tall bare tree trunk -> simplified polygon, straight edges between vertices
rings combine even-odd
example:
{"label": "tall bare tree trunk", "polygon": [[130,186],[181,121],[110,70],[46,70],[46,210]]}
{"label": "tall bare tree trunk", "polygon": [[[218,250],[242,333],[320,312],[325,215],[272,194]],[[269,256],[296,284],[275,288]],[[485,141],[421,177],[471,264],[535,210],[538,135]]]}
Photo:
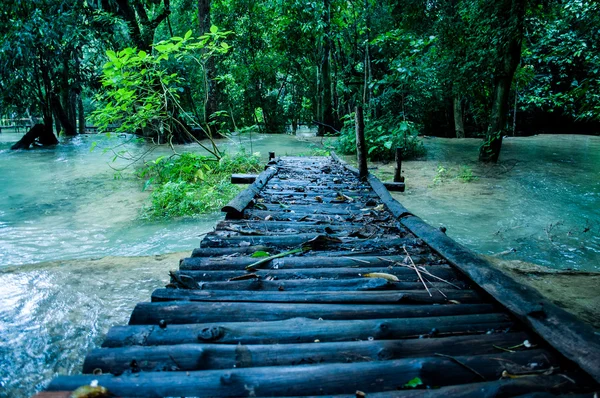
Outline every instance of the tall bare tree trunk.
{"label": "tall bare tree trunk", "polygon": [[511,84],[517,67],[520,61],[524,24],[525,6],[526,0],[503,0],[499,5],[497,14],[503,26],[505,42],[497,44],[507,50],[501,54],[495,73],[491,115],[485,142],[480,149],[479,160],[486,162],[497,162],[500,154],[503,134],[506,130],[509,105],[509,96]]}
{"label": "tall bare tree trunk", "polygon": [[322,116],[321,118],[322,122],[319,126],[318,136],[322,136],[328,133],[334,133],[334,122],[332,98],[331,85],[330,57],[331,49],[330,26],[330,0],[324,0],[324,14],[323,16],[324,30],[323,51],[321,65],[322,90]]}
{"label": "tall bare tree trunk", "polygon": [[455,95],[453,99],[453,111],[455,128],[456,138],[465,138],[464,122],[464,118],[461,98],[460,95]]}
{"label": "tall bare tree trunk", "polygon": [[[214,81],[215,67],[213,58],[211,56],[205,64],[205,90],[204,115],[205,123],[210,123],[210,116],[218,111],[218,103],[216,86]],[[211,9],[211,0],[198,0],[198,16],[200,33],[204,34],[210,31],[211,23],[210,11]]]}

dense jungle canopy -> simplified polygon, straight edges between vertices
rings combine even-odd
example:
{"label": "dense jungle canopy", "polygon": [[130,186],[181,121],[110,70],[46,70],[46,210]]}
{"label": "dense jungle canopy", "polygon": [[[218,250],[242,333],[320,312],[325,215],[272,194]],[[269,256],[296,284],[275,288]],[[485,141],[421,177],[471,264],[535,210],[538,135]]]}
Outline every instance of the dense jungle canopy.
{"label": "dense jungle canopy", "polygon": [[86,125],[143,135],[159,142],[188,142],[210,135],[254,126],[265,133],[280,133],[301,123],[319,125],[319,135],[343,133],[356,106],[364,106],[373,143],[389,149],[407,135],[423,134],[450,137],[485,137],[479,159],[496,161],[503,136],[544,132],[583,133],[597,132],[600,121],[600,5],[595,0],[547,0],[539,2],[520,0],[457,0],[435,1],[399,0],[267,0],[6,0],[0,11],[0,112],[4,118],[26,118],[67,135],[82,133]]}

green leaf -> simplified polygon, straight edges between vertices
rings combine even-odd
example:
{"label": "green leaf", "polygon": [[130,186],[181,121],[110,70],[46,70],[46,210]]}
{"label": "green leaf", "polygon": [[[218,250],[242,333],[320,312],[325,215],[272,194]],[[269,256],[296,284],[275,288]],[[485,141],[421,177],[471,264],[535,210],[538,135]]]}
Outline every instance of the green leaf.
{"label": "green leaf", "polygon": [[188,30],[184,36],[184,40],[188,40],[192,35],[192,30]]}
{"label": "green leaf", "polygon": [[213,24],[210,28],[210,32],[213,33],[213,34],[218,32],[218,27],[214,25]]}
{"label": "green leaf", "polygon": [[251,257],[256,258],[264,257],[268,257],[271,255],[267,252],[263,251],[255,251],[251,256]]}
{"label": "green leaf", "polygon": [[419,386],[423,385],[423,384],[422,380],[418,377],[415,377],[402,386],[405,388],[415,388]]}

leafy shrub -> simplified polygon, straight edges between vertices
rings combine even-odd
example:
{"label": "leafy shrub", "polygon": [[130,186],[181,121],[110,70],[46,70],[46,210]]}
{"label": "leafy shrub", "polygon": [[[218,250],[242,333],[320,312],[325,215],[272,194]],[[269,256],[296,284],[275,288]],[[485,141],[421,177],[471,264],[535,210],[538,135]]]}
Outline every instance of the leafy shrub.
{"label": "leafy shrub", "polygon": [[459,166],[458,170],[454,169],[447,168],[441,165],[437,166],[436,174],[433,179],[433,185],[438,185],[447,181],[454,179],[458,180],[464,183],[468,183],[474,181],[478,179],[473,173],[472,169],[468,166],[464,165]]}
{"label": "leafy shrub", "polygon": [[221,208],[239,192],[240,188],[229,182],[231,173],[255,173],[261,170],[260,157],[242,152],[233,156],[224,156],[219,160],[209,157],[193,153],[185,153],[168,157],[161,157],[151,162],[146,163],[139,173],[139,177],[145,179],[144,189],[152,189],[150,204],[143,212],[143,218],[167,218],[189,216],[212,212]]}
{"label": "leafy shrub", "polygon": [[472,170],[469,166],[465,166],[463,165],[459,167],[458,174],[456,178],[465,183],[471,182],[478,179],[478,177],[474,176]]}
{"label": "leafy shrub", "polygon": [[[409,121],[397,121],[386,118],[377,120],[370,123],[366,122],[365,127],[365,139],[368,150],[368,158],[372,161],[382,161],[395,159],[395,148],[401,148],[403,159],[412,159],[420,157],[424,155],[426,151],[421,141],[418,137],[418,131],[414,123]],[[352,118],[348,118],[342,131],[342,133],[335,145],[338,152],[345,154],[356,154],[356,136],[354,122]]]}

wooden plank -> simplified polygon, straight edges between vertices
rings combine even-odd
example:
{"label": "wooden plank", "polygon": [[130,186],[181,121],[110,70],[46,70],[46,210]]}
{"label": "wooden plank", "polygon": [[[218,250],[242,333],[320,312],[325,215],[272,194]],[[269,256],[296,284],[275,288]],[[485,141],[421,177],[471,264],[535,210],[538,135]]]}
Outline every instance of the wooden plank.
{"label": "wooden plank", "polygon": [[162,289],[155,290],[152,294],[152,302],[175,301],[208,301],[231,302],[271,302],[294,303],[321,303],[354,304],[390,304],[394,303],[415,304],[444,304],[453,301],[464,304],[469,303],[479,303],[483,300],[478,294],[471,290],[460,290],[432,291],[431,295],[424,290],[418,291],[346,291],[328,291],[316,290],[311,292],[306,290],[298,291],[285,290],[280,283],[279,287],[270,291],[246,291],[212,290]]}
{"label": "wooden plank", "polygon": [[[404,264],[405,256],[396,255],[398,256],[359,256],[337,257],[309,256],[290,256],[271,260],[269,263],[265,264],[264,268],[285,269],[322,268],[354,268],[400,266],[394,264]],[[228,270],[243,270],[247,266],[256,262],[260,258],[248,257],[219,257],[215,258],[207,257],[191,257],[182,259],[180,266],[180,270],[207,270],[211,269]],[[411,257],[415,264],[422,265],[428,268],[427,263],[436,261],[436,258],[432,256],[420,256],[416,255]]]}
{"label": "wooden plank", "polygon": [[267,246],[261,245],[255,245],[253,246],[234,247],[222,248],[213,248],[211,247],[195,248],[192,253],[192,257],[212,257],[234,255],[247,254],[251,254],[257,251],[267,251],[271,249]]}
{"label": "wooden plank", "polygon": [[[561,373],[561,375],[534,375],[526,377],[511,379],[502,379],[495,381],[464,384],[428,389],[410,389],[395,391],[369,393],[367,398],[444,398],[448,397],[459,398],[485,398],[514,397],[520,394],[551,393],[547,397],[557,398],[558,394],[589,390],[589,386],[583,387],[575,373]],[[320,395],[311,398],[349,398],[349,395]],[[584,395],[559,395],[563,397],[581,398],[579,397],[595,398],[592,393]],[[565,376],[574,381],[565,382]],[[312,397],[303,396],[303,398],[310,398]]]}
{"label": "wooden plank", "polygon": [[158,325],[162,320],[168,324],[209,323],[226,319],[230,322],[261,322],[282,320],[300,317],[329,320],[368,319],[393,318],[414,318],[493,313],[497,308],[491,304],[429,305],[391,304],[329,304],[262,302],[207,302],[174,301],[166,302],[137,303],[129,320],[129,325]]}
{"label": "wooden plank", "polygon": [[347,320],[320,320],[304,318],[296,318],[279,321],[261,322],[223,322],[196,324],[167,325],[164,329],[154,325],[117,326],[110,329],[102,347],[117,347],[135,345],[169,345],[204,342],[216,342],[224,344],[270,344],[311,343],[315,341],[326,342],[365,340],[385,340],[434,335],[492,333],[496,331],[512,330],[516,327],[507,315],[499,313],[434,317]]}
{"label": "wooden plank", "polygon": [[[243,368],[224,370],[210,370],[183,372],[143,372],[118,376],[104,375],[88,375],[65,377],[58,377],[51,382],[48,390],[70,390],[95,380],[115,395],[156,397],[171,396],[198,396],[200,391],[202,396],[276,396],[342,393],[351,394],[368,386],[369,392],[386,391],[396,391],[413,378],[419,377],[425,385],[438,386],[497,380],[507,368],[514,372],[532,369],[527,365],[533,363],[539,364],[534,369],[544,369],[557,364],[556,360],[543,351],[530,350],[525,352],[470,356],[458,356],[453,359],[442,357],[411,358],[383,361],[342,364],[338,363],[330,364]],[[477,369],[477,373],[471,369]]]}
{"label": "wooden plank", "polygon": [[91,373],[98,368],[104,373],[120,374],[131,370],[131,365],[134,359],[140,371],[184,371],[266,366],[286,366],[302,364],[317,364],[341,362],[363,362],[425,356],[432,356],[437,353],[448,355],[464,355],[465,351],[473,355],[501,353],[497,347],[512,347],[532,338],[523,332],[484,335],[474,335],[423,339],[366,341],[357,341],[351,342],[257,345],[191,344],[183,344],[171,346],[146,347],[140,346],[96,349],[87,355],[83,367],[83,373]]}
{"label": "wooden plank", "polygon": [[[311,279],[272,279],[251,277],[244,280],[229,280],[225,282],[212,281],[206,282],[199,280],[204,275],[198,275],[193,278],[198,284],[197,288],[192,290],[220,290],[233,291],[237,290],[256,291],[301,291],[305,292],[350,290],[355,291],[379,291],[424,290],[423,284],[419,281],[405,282],[391,282],[382,278],[351,278],[333,279],[329,278]],[[434,282],[428,283],[429,289],[433,291],[440,290],[445,293],[455,291],[462,291],[452,289],[469,289],[470,285],[463,281],[456,280],[450,285],[444,282]],[[207,275],[205,279],[215,279],[215,275]],[[180,289],[190,289],[184,287],[180,286]],[[179,275],[179,271],[174,274]],[[176,285],[176,281],[171,282]]]}
{"label": "wooden plank", "polygon": [[[222,237],[217,235],[211,234],[205,236],[201,243],[201,247],[239,247],[255,245],[263,245],[275,247],[283,247],[287,248],[292,247],[299,246],[317,237],[320,234],[314,233],[298,234],[291,236],[238,236]],[[385,247],[389,248],[393,247],[414,246],[419,245],[419,240],[412,238],[386,238],[364,239],[345,237],[339,237],[342,241],[339,243],[331,241],[327,244],[330,246],[341,246],[345,245],[350,248],[359,249],[363,247]]]}
{"label": "wooden plank", "polygon": [[[251,272],[258,278],[265,279],[272,278],[277,280],[294,279],[354,279],[364,277],[365,274],[374,273],[386,273],[396,276],[400,282],[414,282],[418,281],[418,277],[414,270],[403,267],[364,267],[360,268],[317,268],[295,269],[261,269]],[[198,282],[211,282],[227,281],[234,278],[250,274],[246,271],[215,271],[211,270],[189,271],[185,270],[175,272],[176,275],[185,275],[189,276]],[[458,279],[458,275],[453,269],[448,266],[437,265],[425,267],[431,274],[453,283]],[[426,278],[431,281],[437,280],[431,277]]]}

